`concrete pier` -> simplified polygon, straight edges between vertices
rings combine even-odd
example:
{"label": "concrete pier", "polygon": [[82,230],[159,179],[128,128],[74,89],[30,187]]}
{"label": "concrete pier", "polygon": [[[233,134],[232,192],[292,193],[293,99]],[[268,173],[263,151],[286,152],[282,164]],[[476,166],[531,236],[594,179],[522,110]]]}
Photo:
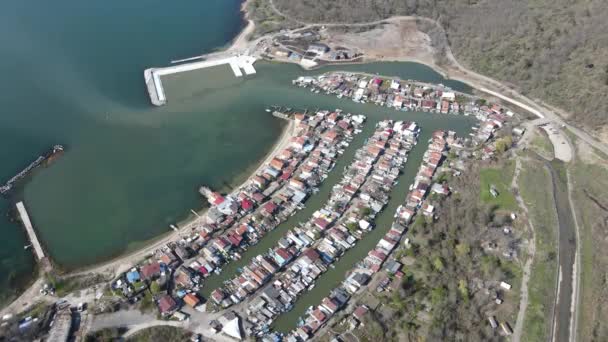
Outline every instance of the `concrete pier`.
{"label": "concrete pier", "polygon": [[45,258],[44,252],[33,228],[31,221],[23,203],[24,202],[18,202],[16,206],[27,233],[34,249],[35,254],[38,260],[44,260]]}
{"label": "concrete pier", "polygon": [[156,106],[161,106],[166,104],[167,100],[162,83],[161,76],[212,67],[227,64],[229,65],[236,77],[243,77],[242,68],[247,76],[257,72],[253,66],[256,60],[255,57],[243,55],[228,57],[182,64],[161,68],[152,68],[144,70],[144,77],[151,101]]}

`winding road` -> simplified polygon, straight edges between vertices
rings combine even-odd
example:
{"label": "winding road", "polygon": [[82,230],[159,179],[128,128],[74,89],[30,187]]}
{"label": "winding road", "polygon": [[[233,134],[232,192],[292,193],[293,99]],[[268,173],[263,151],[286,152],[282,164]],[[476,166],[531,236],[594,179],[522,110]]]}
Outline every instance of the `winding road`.
{"label": "winding road", "polygon": [[[553,320],[554,329],[550,341],[576,341],[577,319],[579,306],[580,262],[580,246],[576,243],[579,241],[580,231],[571,200],[571,185],[569,173],[566,171],[567,180],[561,182],[557,179],[558,175],[552,165],[544,160],[552,175],[556,206],[558,210],[559,230],[559,286]],[[551,122],[559,127],[566,128],[579,139],[602,152],[608,154],[608,145],[579,128],[568,123],[563,118],[571,115],[538,99],[533,100],[496,80],[463,67],[455,58],[449,46],[445,46],[445,53],[450,65],[440,66],[432,62],[422,61],[448,78],[463,82],[482,92],[500,99],[529,113],[546,122]],[[359,27],[405,20],[422,20],[432,23],[442,29],[438,22],[429,18],[405,16],[397,16],[381,20],[362,23],[317,23],[303,22],[280,11],[275,5],[273,0],[268,0],[271,7],[275,12],[289,20],[296,22],[308,28],[319,26],[329,27],[334,26]],[[515,341],[520,339],[525,312],[520,312],[518,316],[519,334],[515,334]],[[522,300],[524,311],[527,306],[527,291]],[[530,265],[524,265],[524,275],[530,272]],[[569,141],[573,157],[575,150],[573,143]],[[528,276],[524,278],[527,287]]]}
{"label": "winding road", "polygon": [[[574,340],[576,336],[576,314],[572,314],[578,308],[578,292],[579,274],[574,263],[578,256],[576,243],[579,232],[576,223],[576,218],[573,214],[570,199],[564,202],[563,198],[568,199],[570,187],[568,180],[565,187],[555,180],[556,176],[555,171],[551,168],[554,180],[554,188],[560,192],[560,196],[556,195],[556,203],[558,207],[560,226],[560,260],[562,279],[572,279],[572,281],[562,281],[558,301],[559,307],[556,311],[556,324],[554,339],[559,341]],[[501,99],[540,118],[544,118],[570,130],[576,137],[608,155],[608,145],[595,139],[594,137],[580,129],[567,123],[562,117],[568,117],[568,114],[539,100],[533,100],[493,79],[467,69],[460,65],[452,53],[450,48],[446,46],[446,54],[450,65],[440,66],[431,61],[422,62],[452,79],[466,83],[482,92]],[[283,13],[277,8],[272,0],[267,0],[273,11],[289,20],[302,25],[299,29],[304,29],[322,26],[329,27],[361,27],[405,20],[423,20],[434,24],[440,27],[436,21],[428,18],[405,16],[397,16],[385,19],[361,23],[316,23],[304,22]],[[106,271],[114,271],[131,266],[133,260],[142,258],[150,252],[177,237],[178,233],[173,233],[142,250],[134,253],[124,258],[96,267],[93,271],[102,273]],[[42,284],[42,280],[39,280],[17,300],[2,310],[2,314],[22,309],[25,304],[32,302]],[[233,50],[246,50],[253,47],[263,39],[274,36],[274,34],[258,38],[254,41],[247,40],[254,27],[251,21],[246,30],[234,41]],[[90,269],[80,273],[90,273]]]}

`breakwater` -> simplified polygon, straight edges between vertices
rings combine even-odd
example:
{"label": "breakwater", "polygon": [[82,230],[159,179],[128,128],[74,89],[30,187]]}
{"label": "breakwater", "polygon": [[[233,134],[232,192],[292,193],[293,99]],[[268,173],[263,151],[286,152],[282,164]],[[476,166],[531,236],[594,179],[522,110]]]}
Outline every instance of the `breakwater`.
{"label": "breakwater", "polygon": [[7,181],[4,185],[0,186],[0,194],[4,195],[8,193],[18,181],[24,178],[32,171],[36,168],[40,166],[46,161],[50,161],[65,150],[62,145],[55,145],[52,150],[45,154],[40,156],[20,172]]}
{"label": "breakwater", "polygon": [[179,73],[228,64],[236,77],[243,77],[243,72],[247,75],[255,74],[257,72],[253,66],[256,60],[255,57],[243,55],[237,55],[237,56],[217,58],[218,59],[200,61],[196,62],[181,64],[163,68],[152,68],[144,70],[144,78],[152,104],[156,106],[161,106],[167,104],[167,99],[164,88],[162,84],[161,76]]}

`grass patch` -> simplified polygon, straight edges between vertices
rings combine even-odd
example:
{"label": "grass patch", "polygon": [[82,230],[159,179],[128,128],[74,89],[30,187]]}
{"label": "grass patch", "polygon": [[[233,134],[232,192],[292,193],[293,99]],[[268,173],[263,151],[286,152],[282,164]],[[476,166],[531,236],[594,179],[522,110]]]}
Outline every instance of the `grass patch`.
{"label": "grass patch", "polygon": [[127,328],[106,328],[87,334],[84,340],[86,342],[119,341],[122,335],[127,332]]}
{"label": "grass patch", "polygon": [[544,132],[535,132],[534,138],[532,140],[530,146],[538,153],[548,159],[552,159],[554,155],[554,149],[552,144],[549,139]]}
{"label": "grass patch", "polygon": [[139,332],[126,340],[129,342],[153,342],[176,341],[188,341],[192,334],[188,331],[184,329],[176,327],[168,326],[158,326],[143,330]]}
{"label": "grass patch", "polygon": [[573,182],[573,199],[572,204],[576,213],[580,230],[581,269],[580,294],[577,340],[586,341],[603,340],[608,334],[608,288],[606,284],[608,277],[608,255],[606,251],[608,247],[608,211],[604,208],[608,208],[608,170],[601,166],[584,163],[577,159],[570,169]]}
{"label": "grass patch", "polygon": [[59,297],[62,297],[70,293],[90,287],[97,284],[103,283],[106,279],[101,275],[90,275],[74,276],[66,278],[52,274],[47,274],[46,277],[48,283],[55,288],[56,295]]}
{"label": "grass patch", "polygon": [[143,296],[139,304],[139,309],[142,313],[155,311],[154,310],[156,309],[156,304],[152,295],[149,291],[145,291]]}
{"label": "grass patch", "polygon": [[[500,210],[507,210],[512,211],[517,209],[517,204],[514,196],[510,189],[511,182],[514,174],[514,163],[510,161],[500,168],[492,167],[480,169],[480,198],[482,203],[488,204],[496,207]],[[498,196],[494,197],[490,192],[491,186],[494,186],[498,193]]]}
{"label": "grass patch", "polygon": [[523,167],[519,177],[519,186],[521,195],[529,211],[530,219],[535,229],[535,245],[536,249],[531,271],[531,276],[528,284],[529,300],[524,325],[524,334],[522,341],[540,341],[546,339],[550,332],[551,326],[551,320],[556,288],[557,266],[557,215],[552,194],[550,174],[548,170],[544,168],[541,162],[529,160],[523,162]]}

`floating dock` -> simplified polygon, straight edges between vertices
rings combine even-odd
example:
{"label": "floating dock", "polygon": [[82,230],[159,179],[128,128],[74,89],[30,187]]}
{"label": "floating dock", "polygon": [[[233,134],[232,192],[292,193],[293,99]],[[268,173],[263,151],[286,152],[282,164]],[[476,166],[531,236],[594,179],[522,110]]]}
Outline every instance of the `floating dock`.
{"label": "floating dock", "polygon": [[44,252],[33,228],[31,221],[23,203],[24,202],[18,202],[16,205],[18,211],[29,238],[34,249],[35,255],[39,261],[44,260],[45,256]]}
{"label": "floating dock", "polygon": [[236,77],[243,77],[243,72],[247,75],[257,74],[253,65],[257,59],[255,57],[244,55],[228,57],[182,64],[161,68],[152,68],[144,70],[144,76],[146,84],[152,104],[156,106],[161,106],[167,104],[167,98],[162,83],[161,76],[185,72],[227,64],[228,64]]}

